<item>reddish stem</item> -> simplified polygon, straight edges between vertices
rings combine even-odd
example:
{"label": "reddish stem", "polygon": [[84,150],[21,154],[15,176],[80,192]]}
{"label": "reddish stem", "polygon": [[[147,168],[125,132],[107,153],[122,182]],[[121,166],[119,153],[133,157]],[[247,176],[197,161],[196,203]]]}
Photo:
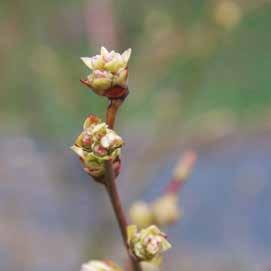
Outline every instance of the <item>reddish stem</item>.
{"label": "reddish stem", "polygon": [[[127,221],[121,202],[117,188],[113,169],[111,161],[105,161],[105,178],[104,183],[112,205],[122,236],[123,242],[127,251],[128,257],[129,257],[130,265],[132,271],[142,271],[140,264],[133,256],[130,252],[129,247],[127,241]],[[111,99],[106,114],[106,123],[108,124],[109,128],[113,129],[114,127],[117,112],[119,108],[123,102],[125,98],[121,99]]]}
{"label": "reddish stem", "polygon": [[106,122],[111,130],[112,128],[113,130],[114,126],[117,112],[124,100],[122,99],[111,99],[107,109],[106,116]]}
{"label": "reddish stem", "polygon": [[141,266],[131,254],[129,250],[129,249],[127,241],[127,222],[123,208],[121,202],[118,192],[115,179],[111,161],[106,161],[105,164],[106,173],[105,178],[105,185],[116,217],[121,233],[124,245],[127,251],[131,266],[133,271],[141,271]]}
{"label": "reddish stem", "polygon": [[195,165],[195,163],[197,159],[197,154],[193,151],[187,151],[182,158],[177,164],[175,171],[171,180],[167,186],[165,190],[165,194],[170,193],[177,194],[182,188],[187,179],[190,175]]}
{"label": "reddish stem", "polygon": [[183,185],[183,181],[178,180],[174,179],[172,179],[166,188],[165,191],[166,194],[176,194],[182,189]]}
{"label": "reddish stem", "polygon": [[126,230],[127,226],[127,223],[123,208],[122,207],[119,195],[117,190],[116,183],[114,175],[111,161],[106,161],[105,164],[105,168],[106,172],[105,177],[105,183],[108,194],[110,198],[111,203],[118,222],[119,227],[121,231],[122,237],[126,248],[127,246],[127,241],[126,243],[127,238],[127,234]]}

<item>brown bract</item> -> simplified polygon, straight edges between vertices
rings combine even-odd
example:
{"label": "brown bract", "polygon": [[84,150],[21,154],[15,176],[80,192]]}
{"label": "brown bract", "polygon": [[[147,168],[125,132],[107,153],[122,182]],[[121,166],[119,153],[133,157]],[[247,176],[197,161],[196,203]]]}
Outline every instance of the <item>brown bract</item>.
{"label": "brown bract", "polygon": [[[116,85],[116,86],[111,87],[103,92],[104,93],[99,93],[95,92],[97,95],[106,97],[111,100],[112,99],[124,99],[128,96],[129,92],[128,88]],[[93,90],[88,80],[86,78],[85,80],[81,79],[80,82],[89,88]]]}

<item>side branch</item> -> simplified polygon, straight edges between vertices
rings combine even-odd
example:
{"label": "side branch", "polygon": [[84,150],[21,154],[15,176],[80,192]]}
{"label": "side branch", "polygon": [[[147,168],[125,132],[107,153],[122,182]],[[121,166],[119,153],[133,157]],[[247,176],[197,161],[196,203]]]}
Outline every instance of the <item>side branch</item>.
{"label": "side branch", "polygon": [[177,194],[182,188],[184,184],[190,175],[195,165],[196,159],[197,161],[197,156],[196,152],[192,151],[187,151],[177,164],[170,182],[167,186],[165,190],[165,194]]}

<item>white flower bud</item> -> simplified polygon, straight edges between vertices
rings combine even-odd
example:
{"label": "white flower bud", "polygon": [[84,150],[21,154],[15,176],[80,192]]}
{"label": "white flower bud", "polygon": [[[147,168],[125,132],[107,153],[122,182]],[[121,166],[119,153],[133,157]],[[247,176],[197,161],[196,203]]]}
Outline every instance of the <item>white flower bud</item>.
{"label": "white flower bud", "polygon": [[123,145],[123,141],[121,137],[116,134],[113,130],[111,130],[105,134],[101,139],[101,145],[105,148],[116,148],[122,145]]}
{"label": "white flower bud", "polygon": [[[87,80],[83,80],[82,82],[92,88],[95,93],[102,96],[107,96],[107,91],[109,91],[116,86],[121,87],[127,89],[128,69],[127,65],[131,55],[131,49],[127,50],[121,54],[114,51],[109,52],[105,47],[101,47],[101,54],[90,58],[86,56],[80,59],[93,71],[87,78]],[[124,92],[116,88],[114,96],[118,97],[118,91],[120,96]]]}

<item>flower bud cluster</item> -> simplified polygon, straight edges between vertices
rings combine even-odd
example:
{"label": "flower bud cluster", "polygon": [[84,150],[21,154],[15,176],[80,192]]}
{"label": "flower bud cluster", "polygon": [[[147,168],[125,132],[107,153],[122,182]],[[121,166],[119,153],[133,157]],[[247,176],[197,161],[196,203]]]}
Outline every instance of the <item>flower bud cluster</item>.
{"label": "flower bud cluster", "polygon": [[99,178],[104,176],[105,170],[105,161],[108,160],[112,161],[114,172],[115,170],[115,175],[118,175],[120,167],[120,158],[121,148],[124,143],[121,137],[114,131],[108,128],[107,124],[103,122],[97,117],[91,114],[85,121],[83,126],[83,130],[76,140],[75,144],[71,148],[80,158],[84,166],[85,171],[95,178]]}
{"label": "flower bud cluster", "polygon": [[136,258],[141,261],[156,261],[161,255],[161,253],[171,248],[171,244],[167,241],[166,236],[163,232],[161,232],[157,226],[153,225],[139,231],[138,230],[136,225],[130,225],[127,229],[127,237],[128,245],[131,251]]}
{"label": "flower bud cluster", "polygon": [[113,262],[109,261],[104,261],[92,260],[82,265],[81,270],[82,271],[121,271],[121,269],[116,265]]}
{"label": "flower bud cluster", "polygon": [[[97,94],[102,96],[106,96],[110,98],[110,95],[120,95],[121,91],[119,90],[122,89],[127,90],[128,70],[128,62],[130,58],[131,53],[131,49],[126,50],[121,54],[114,51],[109,52],[105,47],[101,47],[100,55],[97,55],[93,57],[81,57],[82,61],[93,71],[87,78],[87,80],[83,81],[86,84]],[[115,87],[118,88],[117,94],[112,93],[112,91]],[[112,98],[118,98],[117,96]]]}
{"label": "flower bud cluster", "polygon": [[143,228],[148,226],[152,224],[156,224],[160,226],[167,226],[172,224],[179,220],[182,214],[182,210],[180,209],[178,200],[178,196],[174,194],[166,194],[151,203],[148,203],[141,201],[136,202],[131,206],[130,211],[130,216],[132,223],[136,224],[139,228]]}

